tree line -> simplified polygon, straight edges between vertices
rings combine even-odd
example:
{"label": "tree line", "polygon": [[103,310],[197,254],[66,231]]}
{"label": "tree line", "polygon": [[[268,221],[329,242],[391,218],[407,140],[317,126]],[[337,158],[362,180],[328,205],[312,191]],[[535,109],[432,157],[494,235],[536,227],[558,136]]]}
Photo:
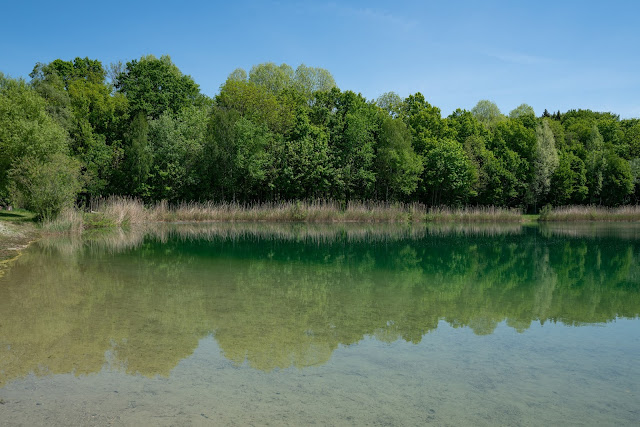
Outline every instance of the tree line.
{"label": "tree line", "polygon": [[201,93],[197,82],[181,72],[168,56],[147,56],[106,67],[97,59],[79,58],[36,64],[28,81],[0,75],[0,205],[13,203],[36,211],[40,217],[54,216],[64,204],[113,194],[137,197],[147,201],[236,201],[240,203],[309,199],[402,201],[438,205],[494,205],[536,211],[543,205],[594,204],[613,206],[638,202],[640,192],[640,119],[622,119],[614,113],[585,110],[537,114],[525,103],[505,116],[492,101],[482,100],[470,111],[458,109],[446,118],[418,92],[403,99],[391,91],[374,100],[338,87],[329,71],[319,68],[267,63],[233,71],[212,99]]}

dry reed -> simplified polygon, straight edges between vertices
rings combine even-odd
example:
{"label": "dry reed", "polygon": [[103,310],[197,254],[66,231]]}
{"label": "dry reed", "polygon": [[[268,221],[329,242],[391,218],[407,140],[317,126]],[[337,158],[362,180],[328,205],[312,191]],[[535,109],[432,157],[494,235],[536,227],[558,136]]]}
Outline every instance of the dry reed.
{"label": "dry reed", "polygon": [[560,221],[564,222],[575,221],[640,221],[640,206],[636,205],[617,207],[607,207],[590,205],[588,206],[567,206],[554,208],[547,212],[542,213],[539,220],[542,221]]}
{"label": "dry reed", "polygon": [[426,215],[426,221],[441,222],[523,222],[522,210],[512,208],[505,208],[490,206],[472,206],[470,207],[457,208],[443,207],[438,207],[430,208]]}
{"label": "dry reed", "polygon": [[40,228],[45,231],[52,232],[70,231],[71,232],[80,232],[85,228],[84,219],[82,213],[76,209],[72,208],[64,208],[54,220],[46,220],[40,224]]}
{"label": "dry reed", "polygon": [[123,197],[112,197],[93,201],[90,211],[100,219],[93,223],[118,226],[154,222],[294,222],[317,223],[347,222],[364,223],[400,223],[434,221],[439,222],[522,222],[521,211],[494,207],[430,208],[418,203],[409,204],[365,201],[352,201],[345,203],[323,200],[271,202],[248,204],[242,204],[234,202],[184,202],[170,207],[166,201],[146,206],[139,199]]}

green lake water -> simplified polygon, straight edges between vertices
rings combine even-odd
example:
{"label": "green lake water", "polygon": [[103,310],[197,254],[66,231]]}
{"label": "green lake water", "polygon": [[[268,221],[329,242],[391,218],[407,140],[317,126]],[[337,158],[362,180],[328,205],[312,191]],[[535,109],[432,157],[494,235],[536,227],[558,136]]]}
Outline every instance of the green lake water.
{"label": "green lake water", "polygon": [[341,226],[185,224],[75,237],[49,237],[36,242],[0,271],[0,426],[113,425],[425,425],[616,425],[640,425],[640,225],[473,226],[397,227],[387,225]]}

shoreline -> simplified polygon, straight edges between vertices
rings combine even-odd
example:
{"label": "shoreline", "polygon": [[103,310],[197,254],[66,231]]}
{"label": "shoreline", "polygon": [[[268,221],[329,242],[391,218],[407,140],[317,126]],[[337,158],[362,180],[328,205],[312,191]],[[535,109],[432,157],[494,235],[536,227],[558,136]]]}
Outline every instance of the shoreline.
{"label": "shoreline", "polygon": [[18,223],[0,220],[0,275],[2,275],[5,267],[15,260],[22,254],[23,250],[27,248],[41,237],[42,233],[38,232],[34,224],[30,223]]}

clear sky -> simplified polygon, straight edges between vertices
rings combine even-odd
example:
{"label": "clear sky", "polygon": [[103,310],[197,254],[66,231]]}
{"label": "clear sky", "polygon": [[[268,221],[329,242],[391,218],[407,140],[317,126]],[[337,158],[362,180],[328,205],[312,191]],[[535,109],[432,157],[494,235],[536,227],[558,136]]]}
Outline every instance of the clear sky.
{"label": "clear sky", "polygon": [[13,77],[27,77],[36,62],[49,62],[57,58],[70,60],[78,56],[101,60],[104,65],[120,60],[124,62],[148,54],[169,54],[180,69],[193,77],[206,95],[214,96],[230,72],[239,67],[249,70],[253,64],[271,62],[322,67],[331,71],[340,89],[360,92],[370,100],[385,92],[394,91],[402,96],[421,91],[430,103],[441,108],[444,117],[457,108],[471,109],[481,98],[495,101],[504,114],[522,103],[530,104],[539,116],[546,107],[550,111],[581,108],[618,113],[623,118],[640,117],[640,1],[516,1],[320,1],[136,1],[0,1],[0,71]]}

